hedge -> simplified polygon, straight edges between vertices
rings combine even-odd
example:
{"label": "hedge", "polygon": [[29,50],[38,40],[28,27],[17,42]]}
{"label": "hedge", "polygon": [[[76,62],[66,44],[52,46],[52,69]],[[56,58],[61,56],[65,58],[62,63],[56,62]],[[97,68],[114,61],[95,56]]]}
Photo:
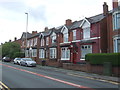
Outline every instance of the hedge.
{"label": "hedge", "polygon": [[96,54],[86,54],[85,59],[85,60],[91,64],[102,65],[105,63],[103,62],[112,62],[110,63],[114,66],[120,66],[120,53],[98,53]]}

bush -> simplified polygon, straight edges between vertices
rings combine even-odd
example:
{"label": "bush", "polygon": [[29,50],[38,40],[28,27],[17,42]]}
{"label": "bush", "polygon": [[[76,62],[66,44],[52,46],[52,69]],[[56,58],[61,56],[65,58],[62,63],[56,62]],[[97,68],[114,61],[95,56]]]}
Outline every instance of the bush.
{"label": "bush", "polygon": [[99,53],[95,54],[88,54],[85,56],[85,60],[91,64],[102,65],[105,63],[103,62],[111,62],[113,66],[120,66],[120,53]]}
{"label": "bush", "polygon": [[25,57],[25,54],[22,52],[17,52],[14,54],[14,58],[21,58]]}

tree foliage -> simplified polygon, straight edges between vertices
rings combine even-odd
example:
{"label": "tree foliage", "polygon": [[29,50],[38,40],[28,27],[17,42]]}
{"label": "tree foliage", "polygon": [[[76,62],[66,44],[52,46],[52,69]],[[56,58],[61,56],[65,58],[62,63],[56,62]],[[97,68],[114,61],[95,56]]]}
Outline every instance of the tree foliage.
{"label": "tree foliage", "polygon": [[2,57],[7,56],[11,58],[14,58],[14,55],[16,52],[20,52],[20,45],[18,43],[12,42],[8,42],[2,45]]}

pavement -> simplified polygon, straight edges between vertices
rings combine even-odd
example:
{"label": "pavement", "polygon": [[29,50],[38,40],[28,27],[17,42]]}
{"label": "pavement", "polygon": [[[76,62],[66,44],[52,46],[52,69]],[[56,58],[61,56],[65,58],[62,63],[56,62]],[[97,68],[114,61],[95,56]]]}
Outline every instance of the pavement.
{"label": "pavement", "polygon": [[106,76],[97,74],[84,72],[80,71],[71,70],[60,68],[48,66],[44,66],[38,65],[36,66],[41,69],[53,70],[57,72],[68,73],[66,74],[78,77],[86,78],[96,80],[107,82],[109,82],[115,84],[119,84],[120,86],[120,77]]}

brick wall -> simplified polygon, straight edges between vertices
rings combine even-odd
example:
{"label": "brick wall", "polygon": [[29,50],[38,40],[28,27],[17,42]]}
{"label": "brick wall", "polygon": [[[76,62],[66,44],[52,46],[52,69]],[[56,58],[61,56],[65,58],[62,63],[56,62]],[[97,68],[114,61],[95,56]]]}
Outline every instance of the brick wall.
{"label": "brick wall", "polygon": [[[64,69],[77,70],[85,72],[93,73],[98,74],[105,74],[103,72],[104,68],[103,65],[92,65],[88,63],[86,64],[79,64],[67,63],[63,63],[63,67]],[[119,76],[120,78],[120,67],[112,67],[112,75],[115,76]]]}

